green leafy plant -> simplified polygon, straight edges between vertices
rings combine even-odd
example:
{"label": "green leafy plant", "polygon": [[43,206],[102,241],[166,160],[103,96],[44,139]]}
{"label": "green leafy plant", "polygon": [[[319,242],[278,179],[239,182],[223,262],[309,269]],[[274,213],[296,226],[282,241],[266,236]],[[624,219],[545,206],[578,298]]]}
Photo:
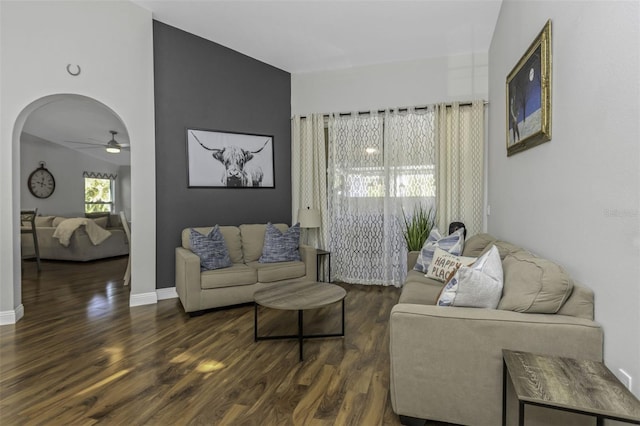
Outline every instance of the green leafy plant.
{"label": "green leafy plant", "polygon": [[420,205],[414,207],[413,214],[408,217],[404,210],[402,210],[404,222],[403,234],[409,251],[418,251],[421,249],[429,234],[435,225],[435,213],[432,207],[426,208]]}

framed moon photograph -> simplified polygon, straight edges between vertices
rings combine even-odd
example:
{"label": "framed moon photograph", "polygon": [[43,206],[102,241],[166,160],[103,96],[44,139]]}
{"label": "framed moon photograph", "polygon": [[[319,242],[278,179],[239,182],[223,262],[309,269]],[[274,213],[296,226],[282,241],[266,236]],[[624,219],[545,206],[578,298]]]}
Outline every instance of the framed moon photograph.
{"label": "framed moon photograph", "polygon": [[189,188],[202,187],[239,188],[275,188],[274,171],[273,136],[197,129],[187,129],[188,184]]}
{"label": "framed moon photograph", "polygon": [[551,42],[551,23],[549,19],[542,30],[516,65],[508,75],[506,81],[506,139],[507,155],[510,156],[514,154],[551,140],[551,73],[552,69]]}

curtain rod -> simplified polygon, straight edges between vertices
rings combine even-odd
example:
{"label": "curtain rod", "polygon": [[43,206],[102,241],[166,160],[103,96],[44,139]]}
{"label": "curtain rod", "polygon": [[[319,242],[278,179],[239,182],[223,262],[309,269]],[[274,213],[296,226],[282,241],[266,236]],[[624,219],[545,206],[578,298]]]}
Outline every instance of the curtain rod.
{"label": "curtain rod", "polygon": [[[425,110],[429,108],[429,106],[421,106],[417,107],[414,107],[414,110]],[[471,106],[473,102],[461,102],[458,106]],[[357,114],[362,115],[370,114],[372,111],[358,111]],[[348,116],[352,114],[352,112],[347,112],[345,113],[337,113],[340,117],[344,116]],[[406,112],[408,109],[408,107],[404,107],[396,109],[400,112]],[[454,105],[451,103],[447,103],[443,105],[448,108],[452,107]],[[324,118],[328,118],[331,114],[327,113],[322,114]],[[378,113],[382,113],[386,112],[386,110],[377,110]],[[483,105],[487,105],[490,103],[487,101],[483,101]],[[299,117],[302,119],[306,119],[307,115]]]}

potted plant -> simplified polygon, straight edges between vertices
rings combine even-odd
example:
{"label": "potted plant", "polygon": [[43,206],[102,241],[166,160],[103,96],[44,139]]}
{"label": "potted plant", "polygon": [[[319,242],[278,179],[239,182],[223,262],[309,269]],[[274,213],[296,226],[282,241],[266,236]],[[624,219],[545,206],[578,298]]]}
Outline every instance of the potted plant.
{"label": "potted plant", "polygon": [[420,251],[429,234],[435,225],[435,213],[432,207],[426,208],[421,205],[414,206],[413,214],[408,217],[404,210],[402,210],[404,222],[403,235],[407,245],[408,251]]}

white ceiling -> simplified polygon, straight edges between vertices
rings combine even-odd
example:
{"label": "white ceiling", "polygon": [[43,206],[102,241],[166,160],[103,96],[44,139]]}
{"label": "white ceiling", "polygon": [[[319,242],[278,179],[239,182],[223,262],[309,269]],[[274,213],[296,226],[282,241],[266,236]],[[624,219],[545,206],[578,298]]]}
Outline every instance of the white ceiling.
{"label": "white ceiling", "polygon": [[488,51],[502,0],[371,0],[367,1],[345,0],[298,0],[280,1],[268,0],[204,1],[182,0],[132,0],[137,4],[151,11],[155,19],[225,46],[291,73],[297,73],[346,68],[359,66]]}
{"label": "white ceiling", "polygon": [[[54,100],[36,109],[28,116],[22,132],[31,134],[45,140],[77,150],[87,155],[119,165],[130,165],[130,154],[128,150],[123,150],[116,154],[107,153],[104,146],[111,138],[110,129],[118,132],[114,139],[120,144],[129,144],[129,138],[123,123],[112,111],[102,104],[92,99],[75,95],[60,95]],[[82,142],[84,143],[73,143],[69,141]]]}
{"label": "white ceiling", "polygon": [[[298,73],[319,71],[488,51],[502,0],[371,0],[367,1],[347,0],[295,0],[283,1],[265,0],[205,1],[183,0],[134,0],[135,3],[151,11],[154,19],[225,46],[291,73]],[[71,96],[47,104],[32,113],[25,124],[24,131],[46,140],[80,150],[86,154],[120,165],[130,165],[130,153],[124,150],[119,154],[107,154],[101,145],[94,148],[64,142],[71,141],[106,143],[110,138],[109,130],[119,131],[116,140],[121,143],[129,143],[126,130],[117,116],[102,104],[80,97]]]}

